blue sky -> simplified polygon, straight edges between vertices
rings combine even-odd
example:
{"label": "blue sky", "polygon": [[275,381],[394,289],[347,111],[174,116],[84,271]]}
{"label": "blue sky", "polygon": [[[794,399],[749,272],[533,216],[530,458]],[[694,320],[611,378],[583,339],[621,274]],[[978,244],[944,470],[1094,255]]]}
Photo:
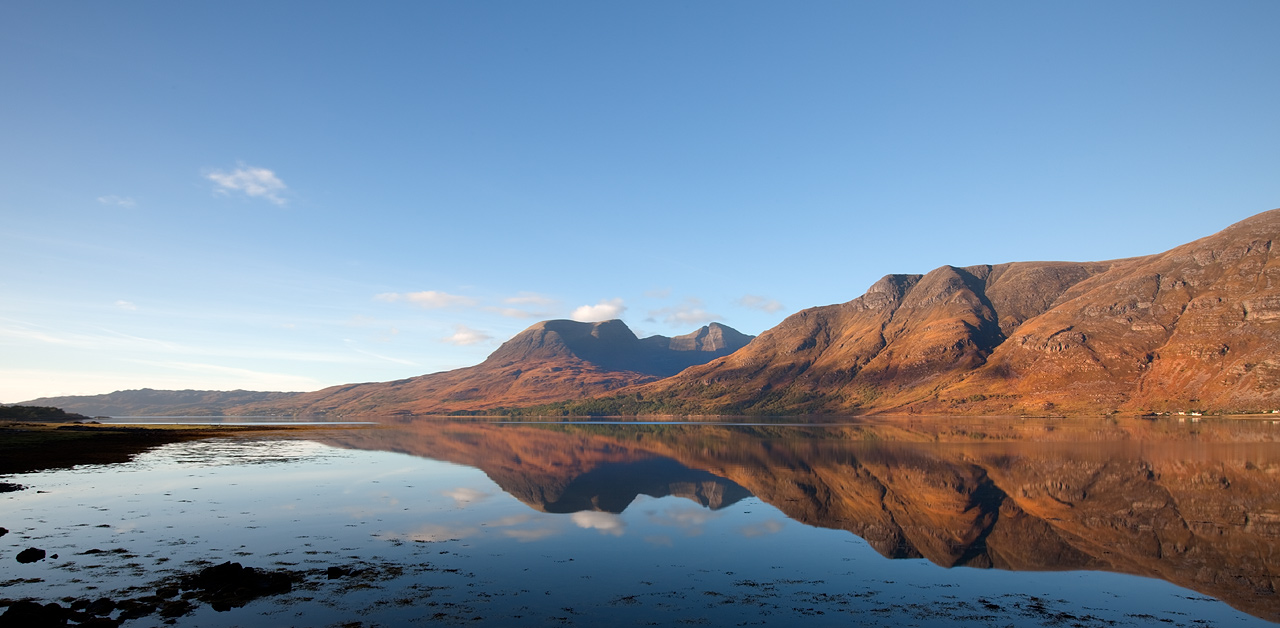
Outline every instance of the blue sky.
{"label": "blue sky", "polygon": [[804,307],[849,301],[887,273],[922,273],[938,266],[1030,260],[1098,260],[1157,253],[1280,205],[1280,37],[1280,2],[723,2],[81,3],[10,0],[0,6],[0,395],[0,402],[131,388],[309,390],[340,383],[389,380],[478,363],[501,342],[541,319],[620,317],[641,335],[686,333],[713,319],[755,335]]}

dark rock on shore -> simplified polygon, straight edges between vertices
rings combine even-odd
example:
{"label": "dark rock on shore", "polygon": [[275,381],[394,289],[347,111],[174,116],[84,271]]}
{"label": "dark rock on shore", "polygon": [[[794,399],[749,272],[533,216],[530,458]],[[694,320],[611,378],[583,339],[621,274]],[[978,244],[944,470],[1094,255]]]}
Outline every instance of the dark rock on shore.
{"label": "dark rock on shore", "polygon": [[17,561],[24,564],[36,562],[45,559],[46,555],[46,550],[35,548],[29,548],[22,551],[17,555]]}
{"label": "dark rock on shore", "polygon": [[0,627],[7,628],[43,628],[47,626],[66,626],[70,610],[56,603],[41,604],[33,601],[18,601],[10,604],[4,614],[0,616]]}
{"label": "dark rock on shore", "polygon": [[[114,600],[104,597],[95,600],[63,598],[69,605],[64,607],[56,602],[43,604],[30,600],[16,601],[0,599],[0,608],[8,607],[0,617],[0,628],[43,628],[47,626],[74,626],[80,628],[117,628],[124,622],[158,614],[167,624],[194,611],[200,602],[208,603],[215,611],[221,612],[240,607],[258,598],[292,591],[294,584],[324,574],[330,579],[349,577],[372,572],[371,570],[348,567],[330,567],[326,570],[296,571],[283,570],[271,571],[226,562],[188,575],[168,578],[158,583],[155,594],[134,598]],[[100,550],[90,550],[81,554],[104,553]],[[43,550],[32,548],[26,551],[40,552],[42,558]]]}

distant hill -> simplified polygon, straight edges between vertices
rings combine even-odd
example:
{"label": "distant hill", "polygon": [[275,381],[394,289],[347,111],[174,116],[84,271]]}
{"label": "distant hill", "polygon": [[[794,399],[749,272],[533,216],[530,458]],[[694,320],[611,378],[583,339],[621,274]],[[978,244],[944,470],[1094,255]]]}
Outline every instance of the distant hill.
{"label": "distant hill", "polygon": [[479,365],[391,382],[344,385],[238,409],[243,412],[297,415],[420,414],[487,411],[497,408],[585,398],[633,385],[650,382],[675,374],[685,368],[731,354],[753,338],[716,322],[687,335],[670,338],[659,336],[640,339],[620,320],[586,323],[567,320],[552,320],[535,324],[508,340]]}
{"label": "distant hill", "polygon": [[625,391],[627,396],[556,408],[569,413],[705,413],[886,412],[1024,414],[1172,411],[1267,411],[1280,408],[1280,256],[1272,257],[1273,242],[1280,236],[1280,210],[1272,210],[1240,222],[1219,233],[1156,255],[1103,262],[1024,262],[964,267],[943,266],[924,275],[888,275],[852,302],[803,310],[762,334],[741,351],[661,381]]}
{"label": "distant hill", "polygon": [[688,367],[722,357],[746,345],[752,337],[715,322],[686,335],[673,337],[655,336],[639,339],[621,320],[587,323],[565,320],[538,322],[505,342],[480,365],[388,382],[341,385],[309,393],[136,390],[120,391],[103,395],[41,398],[27,404],[53,406],[88,415],[123,416],[313,416],[375,414],[419,414],[484,411],[499,407],[579,399],[670,376]]}
{"label": "distant hill", "polygon": [[54,406],[72,412],[93,416],[224,416],[224,409],[254,403],[274,402],[299,393],[235,391],[163,390],[140,389],[119,391],[101,395],[81,396],[46,397],[23,403],[30,405]]}
{"label": "distant hill", "polygon": [[91,417],[73,413],[69,413],[57,407],[22,405],[0,405],[0,420],[23,421],[37,421],[60,422],[87,420]]}

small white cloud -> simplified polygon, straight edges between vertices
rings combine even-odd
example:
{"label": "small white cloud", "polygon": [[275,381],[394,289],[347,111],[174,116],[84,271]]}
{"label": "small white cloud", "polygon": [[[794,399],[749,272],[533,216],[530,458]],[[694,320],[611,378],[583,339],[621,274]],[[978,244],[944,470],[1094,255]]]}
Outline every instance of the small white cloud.
{"label": "small white cloud", "polygon": [[476,305],[476,301],[469,297],[454,295],[439,291],[422,291],[406,293],[382,293],[374,296],[376,300],[388,302],[397,302],[404,301],[426,309],[440,309],[450,307],[468,307]]}
{"label": "small white cloud", "polygon": [[571,520],[581,528],[598,530],[602,533],[620,537],[624,533],[626,525],[625,521],[617,515],[610,513],[594,511],[581,511],[572,514]]}
{"label": "small white cloud", "polygon": [[658,309],[649,312],[649,320],[661,320],[669,325],[687,326],[692,325],[700,326],[724,318],[718,314],[707,311],[700,300],[695,298],[688,298],[679,306]]}
{"label": "small white cloud", "polygon": [[490,335],[481,331],[469,328],[464,325],[455,325],[455,330],[453,334],[442,339],[442,341],[451,344],[465,346],[489,341],[494,338]]}
{"label": "small white cloud", "polygon": [[782,310],[784,306],[779,301],[762,296],[754,295],[746,295],[736,302],[743,307],[760,310],[769,313],[774,313]]}
{"label": "small white cloud", "polygon": [[206,174],[206,178],[218,185],[217,192],[225,194],[232,192],[240,192],[250,197],[263,198],[279,206],[287,205],[287,200],[280,195],[287,190],[287,186],[269,169],[247,166],[241,163],[238,168],[230,172],[215,170]]}
{"label": "small white cloud", "polygon": [[133,303],[125,300],[118,300],[115,302],[115,306],[120,309],[132,311],[137,310],[137,306]]}
{"label": "small white cloud", "polygon": [[449,497],[454,500],[457,506],[462,507],[472,503],[481,501],[491,496],[489,493],[474,488],[466,487],[461,487],[442,492],[443,495]]}
{"label": "small white cloud", "polygon": [[619,318],[626,309],[622,299],[617,298],[609,300],[601,300],[597,305],[586,305],[576,308],[571,315],[571,319],[581,322],[597,322]]}
{"label": "small white cloud", "polygon": [[136,201],[130,197],[122,197],[114,195],[103,196],[97,197],[98,202],[105,205],[111,205],[128,208],[136,207]]}

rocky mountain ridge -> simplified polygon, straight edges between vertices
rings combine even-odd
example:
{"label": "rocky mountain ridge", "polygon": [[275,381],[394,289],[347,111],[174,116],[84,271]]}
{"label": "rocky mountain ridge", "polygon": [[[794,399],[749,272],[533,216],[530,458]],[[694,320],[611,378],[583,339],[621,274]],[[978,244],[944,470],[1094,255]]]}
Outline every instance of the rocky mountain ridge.
{"label": "rocky mountain ridge", "polygon": [[[638,338],[621,322],[543,321],[519,333],[477,366],[390,382],[354,384],[272,398],[210,401],[214,413],[312,416],[510,412],[581,415],[875,413],[973,414],[1073,414],[1171,412],[1267,412],[1280,408],[1280,260],[1271,255],[1280,230],[1280,209],[1251,217],[1209,236],[1159,254],[1100,262],[1019,262],[961,267],[943,266],[925,274],[888,274],[851,302],[802,310],[754,339],[715,323],[686,336]],[[46,398],[23,403],[52,405],[87,414],[104,413],[76,398]],[[131,414],[206,414],[188,406],[165,406]]]}
{"label": "rocky mountain ridge", "polygon": [[1101,262],[1022,262],[964,267],[945,266],[923,275],[887,275],[852,302],[803,310],[763,333],[745,349],[660,382],[628,390],[618,405],[645,410],[629,401],[639,395],[651,407],[690,413],[854,413],[879,412],[1021,414],[1174,411],[1267,411],[1280,407],[1280,259],[1272,256],[1273,241],[1280,235],[1280,209],[1239,222],[1219,233],[1156,255]]}

